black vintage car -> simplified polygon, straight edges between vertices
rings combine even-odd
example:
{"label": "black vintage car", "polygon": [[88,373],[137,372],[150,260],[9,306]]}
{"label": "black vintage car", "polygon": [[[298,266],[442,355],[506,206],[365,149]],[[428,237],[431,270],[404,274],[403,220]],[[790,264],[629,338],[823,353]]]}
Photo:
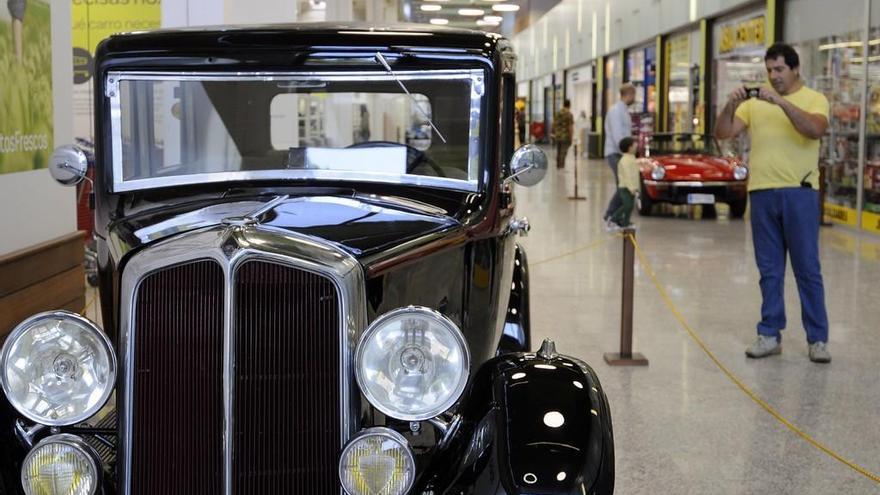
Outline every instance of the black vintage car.
{"label": "black vintage car", "polygon": [[[38,314],[13,329],[0,354],[4,398],[0,404],[0,493],[106,494],[611,494],[614,480],[612,423],[608,403],[594,371],[583,361],[557,353],[551,340],[533,349],[530,335],[528,262],[514,235],[528,230],[528,222],[514,217],[513,183],[535,184],[546,171],[546,156],[531,145],[514,151],[515,58],[508,42],[497,34],[416,26],[376,27],[320,24],[140,33],[114,36],[101,43],[96,58],[95,216],[103,329],[81,316],[62,311]],[[53,157],[50,171],[63,184],[81,181],[88,164],[79,149],[62,146]]]}

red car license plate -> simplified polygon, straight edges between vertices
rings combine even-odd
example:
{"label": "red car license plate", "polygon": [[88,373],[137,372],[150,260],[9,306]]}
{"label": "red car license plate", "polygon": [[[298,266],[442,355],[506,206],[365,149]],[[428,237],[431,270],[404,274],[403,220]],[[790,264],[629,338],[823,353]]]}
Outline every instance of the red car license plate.
{"label": "red car license plate", "polygon": [[687,199],[688,204],[715,204],[715,196],[712,194],[705,194],[691,193],[693,194],[688,194]]}

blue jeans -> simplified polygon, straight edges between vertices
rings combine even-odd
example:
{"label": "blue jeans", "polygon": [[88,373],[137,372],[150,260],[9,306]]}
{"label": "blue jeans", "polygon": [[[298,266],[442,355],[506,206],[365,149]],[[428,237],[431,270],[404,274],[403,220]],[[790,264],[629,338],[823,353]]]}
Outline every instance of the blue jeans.
{"label": "blue jeans", "polygon": [[756,261],[760,274],[760,284],[763,300],[761,310],[761,320],[757,327],[757,334],[781,338],[780,331],[786,327],[784,292],[784,281],[786,266],[786,254],[790,256],[797,284],[802,310],[802,322],[806,332],[808,343],[828,341],[828,325],[818,248],[819,217],[818,213],[818,192],[806,187],[792,187],[756,191],[750,192],[751,212],[751,223]]}
{"label": "blue jeans", "polygon": [[618,191],[619,184],[618,179],[618,164],[622,156],[620,153],[614,153],[606,157],[607,162],[613,173],[615,181],[615,191],[611,198],[604,214],[603,218],[610,218],[618,208],[620,208],[622,204]]}

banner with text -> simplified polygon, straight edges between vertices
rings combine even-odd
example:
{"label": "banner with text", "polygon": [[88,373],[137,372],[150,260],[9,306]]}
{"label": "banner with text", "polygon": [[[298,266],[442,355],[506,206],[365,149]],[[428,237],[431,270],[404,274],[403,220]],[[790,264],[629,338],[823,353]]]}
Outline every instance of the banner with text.
{"label": "banner with text", "polygon": [[50,5],[47,0],[8,0],[0,3],[0,72],[2,79],[0,86],[0,174],[28,171],[46,167],[53,145],[53,127],[52,55]]}
{"label": "banner with text", "polygon": [[161,0],[72,0],[72,31],[74,74],[74,100],[73,104],[74,126],[74,136],[92,142],[94,129],[93,120],[93,92],[94,56],[97,45],[104,39],[115,33],[158,29],[161,25]]}

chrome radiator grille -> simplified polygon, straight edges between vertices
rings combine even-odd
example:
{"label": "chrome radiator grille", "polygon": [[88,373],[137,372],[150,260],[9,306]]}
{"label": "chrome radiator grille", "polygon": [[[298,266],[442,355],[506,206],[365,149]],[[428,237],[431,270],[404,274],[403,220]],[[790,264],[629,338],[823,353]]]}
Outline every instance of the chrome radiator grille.
{"label": "chrome radiator grille", "polygon": [[[227,492],[227,474],[233,495],[276,493],[338,493],[336,461],[342,435],[340,417],[340,301],[335,285],[327,278],[302,269],[253,258],[238,265],[229,288],[222,267],[214,261],[201,260],[162,269],[147,276],[139,286],[133,313],[134,324],[131,436],[130,494],[143,495],[172,493],[215,494]],[[227,327],[231,336],[231,416],[227,425],[224,410],[224,338]],[[224,434],[229,429],[232,465],[226,466]],[[225,294],[230,293],[231,309],[225,307]],[[228,309],[232,321],[223,321]]]}
{"label": "chrome radiator grille", "polygon": [[337,491],[337,457],[340,434],[339,387],[339,312],[336,289],[328,279],[311,273],[271,263],[248,261],[240,267],[235,275],[236,353],[233,468],[233,493],[240,495],[272,493],[306,493],[325,494]]}
{"label": "chrome radiator grille", "polygon": [[131,494],[148,494],[170,493],[169,488],[174,487],[175,492],[197,495],[222,493],[223,479],[223,322],[224,283],[222,268],[212,261],[198,261],[158,271],[147,277],[140,286],[135,313],[134,378],[133,385]]}

